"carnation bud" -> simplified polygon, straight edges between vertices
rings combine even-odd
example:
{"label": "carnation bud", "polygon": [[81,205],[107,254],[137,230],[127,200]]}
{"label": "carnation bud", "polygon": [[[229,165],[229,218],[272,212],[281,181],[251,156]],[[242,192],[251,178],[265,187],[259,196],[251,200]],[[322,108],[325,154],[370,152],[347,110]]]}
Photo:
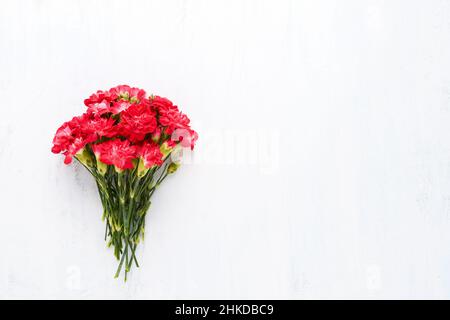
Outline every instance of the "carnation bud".
{"label": "carnation bud", "polygon": [[169,155],[173,148],[173,147],[170,146],[167,141],[165,142],[160,146],[160,150],[163,155],[163,159],[167,157],[167,155]]}
{"label": "carnation bud", "polygon": [[172,151],[170,155],[172,162],[179,163],[181,163],[183,155],[183,150],[179,144],[176,145],[176,146],[172,148]]}
{"label": "carnation bud", "polygon": [[137,97],[132,97],[130,100],[131,103],[138,103],[139,101]]}
{"label": "carnation bud", "polygon": [[87,148],[83,148],[77,152],[75,156],[81,163],[90,168],[93,166],[93,161],[90,154],[89,153],[86,149]]}
{"label": "carnation bud", "polygon": [[97,170],[103,177],[106,173],[108,168],[107,164],[106,164],[101,161],[100,160],[100,154],[94,153],[96,160],[96,164]]}
{"label": "carnation bud", "polygon": [[98,158],[96,163],[97,165],[97,170],[103,177],[106,173],[107,169],[107,165],[99,160]]}
{"label": "carnation bud", "polygon": [[142,178],[148,172],[149,168],[146,168],[144,164],[144,162],[141,157],[139,160],[137,171],[137,174],[139,178]]}
{"label": "carnation bud", "polygon": [[180,165],[180,163],[177,163],[173,162],[168,166],[167,173],[170,174],[174,174],[172,173],[176,172]]}
{"label": "carnation bud", "polygon": [[127,92],[122,92],[119,94],[119,98],[127,101],[130,99],[129,93]]}
{"label": "carnation bud", "polygon": [[161,136],[161,131],[158,127],[152,135],[151,138],[153,142],[157,143],[159,140]]}
{"label": "carnation bud", "polygon": [[114,164],[114,168],[117,173],[120,174],[125,170],[118,167],[115,165]]}

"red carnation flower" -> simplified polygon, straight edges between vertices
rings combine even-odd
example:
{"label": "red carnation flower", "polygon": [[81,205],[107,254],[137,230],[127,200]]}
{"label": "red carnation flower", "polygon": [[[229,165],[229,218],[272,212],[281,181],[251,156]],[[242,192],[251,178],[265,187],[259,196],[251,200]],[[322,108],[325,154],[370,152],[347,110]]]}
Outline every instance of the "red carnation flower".
{"label": "red carnation flower", "polygon": [[132,105],[130,102],[124,100],[120,100],[118,101],[113,103],[113,105],[111,108],[111,109],[114,114],[116,114],[120,113],[125,110]]}
{"label": "red carnation flower", "polygon": [[100,91],[100,90],[96,93],[92,94],[89,98],[84,100],[85,105],[89,107],[96,103],[99,103],[103,101],[110,102],[116,99],[117,97],[118,96],[108,91]]}
{"label": "red carnation flower", "polygon": [[189,125],[190,119],[184,114],[180,112],[177,106],[173,104],[170,100],[158,96],[154,96],[150,101],[150,105],[158,112],[159,116],[159,122],[161,126],[165,127],[165,133],[172,134],[174,130],[179,129],[190,129]]}
{"label": "red carnation flower", "polygon": [[157,96],[152,96],[150,100],[150,104],[159,112],[163,112],[166,110],[173,108],[173,103],[168,99],[163,97]]}
{"label": "red carnation flower", "polygon": [[117,126],[115,126],[115,120],[111,118],[105,118],[96,116],[92,117],[88,114],[84,114],[80,119],[79,117],[80,124],[80,128],[81,132],[87,139],[93,135],[94,135],[92,142],[96,140],[100,137],[114,137],[117,133]]}
{"label": "red carnation flower", "polygon": [[73,156],[75,156],[80,150],[84,148],[88,141],[87,141],[81,137],[78,137],[74,139],[72,143],[68,145],[67,149],[68,150],[64,152],[65,157],[64,162],[65,164],[69,164],[72,162]]}
{"label": "red carnation flower", "polygon": [[137,147],[129,144],[131,143],[127,140],[114,139],[98,144],[92,145],[92,148],[97,158],[102,162],[109,165],[113,165],[122,170],[128,169],[132,169],[134,166],[132,160],[136,158],[137,152]]}
{"label": "red carnation flower", "polygon": [[91,141],[84,135],[83,135],[80,129],[80,117],[74,117],[71,121],[64,123],[57,131],[53,140],[52,153],[62,153],[66,156],[64,162],[67,164],[71,163],[72,157],[88,143]]}
{"label": "red carnation flower", "polygon": [[145,167],[150,168],[156,165],[160,166],[163,162],[162,157],[164,156],[163,155],[160,150],[160,146],[157,144],[152,142],[148,142],[148,143],[143,144],[139,151],[139,155],[142,159]]}
{"label": "red carnation flower", "polygon": [[178,111],[178,107],[174,106],[175,107],[164,111],[160,113],[159,120],[160,124],[166,128],[165,132],[168,134],[172,134],[176,129],[190,129],[189,125],[190,121],[188,117],[182,113]]}
{"label": "red carnation flower", "polygon": [[73,141],[73,131],[69,124],[69,122],[65,122],[60,128],[59,127],[54,137],[53,142],[52,152],[57,154],[65,150],[67,150],[68,145]]}
{"label": "red carnation flower", "polygon": [[97,102],[93,103],[88,106],[88,112],[97,115],[102,115],[106,113],[112,112],[112,110],[110,106],[110,102],[109,102],[106,100],[102,100],[101,102]]}
{"label": "red carnation flower", "polygon": [[75,117],[70,121],[63,124],[56,132],[53,142],[52,152],[57,153],[63,153],[65,156],[65,163],[67,164],[71,163],[73,156],[81,150],[86,144],[94,142],[101,137],[114,137],[117,133],[117,126],[115,126],[115,120],[113,119],[99,117],[89,113],[86,113],[80,116]]}
{"label": "red carnation flower", "polygon": [[133,88],[127,85],[119,85],[119,86],[112,88],[109,90],[110,94],[117,96],[120,99],[132,102],[133,103],[138,103],[145,99],[147,93],[143,90],[138,88]]}
{"label": "red carnation flower", "polygon": [[121,121],[119,124],[120,129],[120,133],[126,137],[133,142],[137,142],[141,141],[145,138],[146,134],[151,133],[156,129],[157,125],[156,116],[149,106],[144,105],[140,104],[136,104],[130,106],[127,110],[123,111],[121,115]]}

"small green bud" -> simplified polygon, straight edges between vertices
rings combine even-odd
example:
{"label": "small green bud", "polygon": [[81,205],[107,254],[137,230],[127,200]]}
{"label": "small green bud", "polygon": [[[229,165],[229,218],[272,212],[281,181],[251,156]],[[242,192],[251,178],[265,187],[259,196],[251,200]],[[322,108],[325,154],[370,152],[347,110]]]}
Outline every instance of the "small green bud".
{"label": "small green bud", "polygon": [[130,97],[128,92],[123,92],[119,94],[119,98],[124,100],[129,101]]}
{"label": "small green bud", "polygon": [[159,129],[158,131],[154,132],[151,136],[152,141],[156,143],[158,143],[159,139],[160,141],[161,133]]}
{"label": "small green bud", "polygon": [[138,103],[139,101],[137,97],[132,97],[130,100],[131,103]]}
{"label": "small green bud", "polygon": [[176,163],[180,164],[182,159],[183,154],[183,150],[180,144],[177,144],[173,149],[170,156],[172,161],[175,163]]}
{"label": "small green bud", "polygon": [[163,158],[165,158],[170,154],[173,149],[173,148],[169,146],[167,142],[165,142],[160,146],[160,150],[163,155]]}
{"label": "small green bud", "polygon": [[141,157],[139,160],[137,171],[137,174],[139,178],[142,178],[148,172],[149,168],[146,168],[142,159]]}
{"label": "small green bud", "polygon": [[107,165],[99,160],[98,158],[96,162],[97,166],[97,170],[103,177],[106,173],[107,169]]}
{"label": "small green bud", "polygon": [[89,168],[92,168],[93,164],[93,160],[86,148],[81,148],[83,149],[79,150],[75,156],[80,162]]}
{"label": "small green bud", "polygon": [[110,227],[113,233],[115,231],[114,224],[114,222],[111,216],[109,216],[108,219]]}
{"label": "small green bud", "polygon": [[167,173],[170,174],[174,174],[172,173],[176,172],[180,165],[181,164],[173,162],[168,166]]}

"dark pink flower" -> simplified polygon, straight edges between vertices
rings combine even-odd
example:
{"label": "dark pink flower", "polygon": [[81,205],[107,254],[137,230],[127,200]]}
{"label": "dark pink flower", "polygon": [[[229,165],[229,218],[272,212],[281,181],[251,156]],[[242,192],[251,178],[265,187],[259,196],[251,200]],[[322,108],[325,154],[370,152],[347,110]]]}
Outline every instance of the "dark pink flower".
{"label": "dark pink flower", "polygon": [[93,144],[92,148],[97,158],[102,162],[109,165],[113,165],[122,170],[128,169],[132,169],[134,166],[132,161],[137,155],[137,147],[129,144],[131,143],[127,140],[114,139],[98,144]]}
{"label": "dark pink flower", "polygon": [[86,136],[81,133],[80,126],[79,117],[74,117],[72,120],[65,123],[58,129],[54,137],[53,142],[52,153],[62,153],[66,156],[64,162],[67,164],[71,163],[73,156],[86,145],[89,141]]}
{"label": "dark pink flower", "polygon": [[102,115],[106,113],[112,112],[112,110],[110,106],[110,102],[109,102],[105,100],[100,101],[102,102],[97,102],[90,104],[88,108],[88,112],[93,114],[96,115]]}
{"label": "dark pink flower", "polygon": [[[172,102],[168,99],[163,97],[157,96],[153,96],[149,99],[151,104],[153,108],[154,107],[156,111],[161,112],[163,112],[174,107]],[[177,108],[176,105],[175,108]]]}
{"label": "dark pink flower", "polygon": [[109,90],[110,94],[116,96],[120,99],[124,100],[129,101],[132,103],[138,103],[145,99],[147,93],[143,90],[138,88],[133,88],[127,85],[119,85],[119,86],[112,88]]}
{"label": "dark pink flower", "polygon": [[160,150],[160,146],[158,144],[151,142],[147,142],[142,145],[139,151],[139,155],[142,159],[145,167],[150,168],[156,165],[157,166],[161,165],[163,163],[162,159],[163,155]]}
{"label": "dark pink flower", "polygon": [[156,130],[157,124],[155,113],[154,113],[149,106],[139,104],[135,104],[130,106],[127,110],[123,111],[121,115],[121,121],[119,124],[121,134],[126,137],[133,142],[138,142],[143,140],[147,134],[151,133]]}
{"label": "dark pink flower", "polygon": [[190,121],[188,117],[179,111],[178,107],[169,100],[158,96],[155,96],[150,99],[150,105],[157,111],[158,115],[159,124],[165,128],[165,133],[172,134],[174,130],[179,129],[190,129],[189,125]]}
{"label": "dark pink flower", "polygon": [[92,94],[89,98],[84,100],[85,105],[88,107],[92,106],[93,104],[103,102],[101,101],[111,102],[117,98],[118,97],[114,94],[108,91],[100,91],[100,90],[96,93]]}
{"label": "dark pink flower", "polygon": [[105,137],[114,137],[117,133],[117,126],[115,126],[115,120],[111,118],[96,117],[96,116],[93,117],[85,113],[80,119],[79,117],[80,124],[80,128],[81,132],[86,138],[92,135],[94,135],[92,142],[96,141],[98,138]]}
{"label": "dark pink flower", "polygon": [[111,111],[115,114],[121,113],[123,111],[127,109],[128,109],[128,107],[132,105],[130,102],[124,100],[120,100],[118,101],[113,103],[113,106],[111,107]]}

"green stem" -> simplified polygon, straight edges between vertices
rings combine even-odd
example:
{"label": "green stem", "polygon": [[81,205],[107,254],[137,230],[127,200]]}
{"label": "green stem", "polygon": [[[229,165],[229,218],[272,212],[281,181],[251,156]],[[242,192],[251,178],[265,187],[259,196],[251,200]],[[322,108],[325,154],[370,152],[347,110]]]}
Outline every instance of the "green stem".
{"label": "green stem", "polygon": [[122,255],[118,268],[115,275],[115,278],[118,278],[119,275],[122,268],[122,267],[124,260],[124,259],[126,255],[125,253],[129,252],[128,251],[128,243],[126,243],[125,250],[125,251]]}

